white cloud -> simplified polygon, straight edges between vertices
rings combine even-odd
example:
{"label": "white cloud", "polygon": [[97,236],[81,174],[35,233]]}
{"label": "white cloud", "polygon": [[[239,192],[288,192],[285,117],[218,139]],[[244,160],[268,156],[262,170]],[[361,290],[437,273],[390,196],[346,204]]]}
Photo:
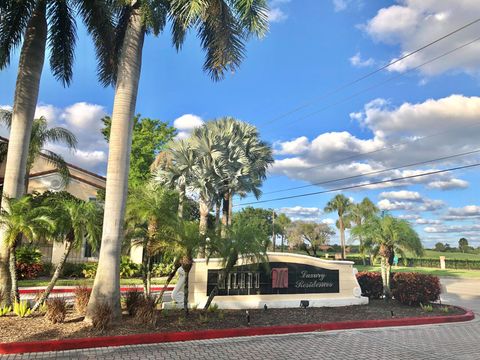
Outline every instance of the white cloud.
{"label": "white cloud", "polygon": [[442,225],[438,226],[432,226],[426,227],[425,226],[424,231],[428,233],[453,233],[466,234],[468,233],[478,235],[478,231],[480,230],[480,225],[473,224],[475,225],[456,225],[446,226]]}
{"label": "white cloud", "polygon": [[333,3],[335,12],[339,12],[342,11],[346,9],[348,4],[348,0],[333,0]]}
{"label": "white cloud", "polygon": [[191,114],[185,114],[174,120],[173,126],[178,130],[177,139],[184,139],[190,136],[194,129],[203,125],[204,121],[199,116]]}
{"label": "white cloud", "polygon": [[374,65],[375,64],[375,60],[372,58],[362,59],[360,52],[358,52],[350,58],[349,59],[350,63],[355,67],[369,67]]}
{"label": "white cloud", "polygon": [[307,137],[306,136],[302,136],[291,141],[280,142],[279,145],[280,145],[280,149],[275,149],[274,152],[275,154],[282,155],[284,154],[295,155],[301,154],[308,150],[309,146],[309,141]]}
{"label": "white cloud", "polygon": [[309,207],[295,206],[293,207],[287,207],[281,208],[277,210],[278,213],[282,213],[286,215],[293,220],[317,221],[319,220],[319,216],[322,214],[322,210],[317,207]]}
{"label": "white cloud", "polygon": [[419,218],[417,219],[416,219],[415,223],[419,225],[441,225],[442,223],[442,221],[437,219],[429,219]]}
{"label": "white cloud", "polygon": [[404,200],[414,202],[418,202],[423,200],[421,196],[418,192],[402,190],[401,191],[381,192],[380,197],[384,199],[395,200]]}
{"label": "white cloud", "polygon": [[329,218],[324,218],[326,219],[322,219],[321,222],[323,223],[331,226],[335,225],[336,221],[335,219]]}
{"label": "white cloud", "polygon": [[378,202],[378,206],[380,210],[393,211],[398,210],[402,210],[418,212],[433,211],[438,210],[444,207],[445,205],[444,201],[440,200],[433,200],[425,198],[421,200],[409,201],[392,201],[388,199],[383,199]]}
{"label": "white cloud", "polygon": [[468,188],[469,184],[467,181],[459,179],[448,179],[450,180],[442,181],[434,181],[430,183],[427,184],[427,188],[432,189],[442,190],[459,189],[463,189]]}
{"label": "white cloud", "polygon": [[[375,41],[400,47],[399,56],[406,54],[470,22],[475,18],[471,15],[480,13],[480,2],[469,0],[456,0],[453,7],[451,1],[417,0],[397,0],[398,4],[393,5],[380,9],[377,14],[361,27]],[[476,75],[480,69],[478,59],[480,55],[480,43],[474,43],[457,52],[424,66],[420,70],[423,75],[430,76],[449,71],[460,71]],[[477,37],[478,26],[473,25],[452,36],[441,41],[390,67],[390,71],[403,72],[457,47]]]}
{"label": "white cloud", "polygon": [[288,15],[283,8],[283,6],[291,1],[292,0],[271,0],[269,3],[270,8],[267,15],[269,23],[277,23],[285,21],[288,17]]}
{"label": "white cloud", "polygon": [[480,218],[480,206],[476,205],[468,205],[463,207],[457,208],[449,208],[445,215],[443,217],[444,220],[469,220],[473,219]]}

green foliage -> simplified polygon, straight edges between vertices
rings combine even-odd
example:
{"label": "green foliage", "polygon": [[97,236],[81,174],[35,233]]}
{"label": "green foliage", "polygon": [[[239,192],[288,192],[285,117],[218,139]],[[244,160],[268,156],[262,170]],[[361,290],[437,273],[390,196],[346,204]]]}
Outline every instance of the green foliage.
{"label": "green foliage", "polygon": [[440,308],[439,308],[441,312],[445,313],[449,313],[450,311],[450,307],[448,306],[440,306]]}
{"label": "green foliage", "polygon": [[321,223],[302,221],[298,220],[291,223],[291,224],[287,230],[290,245],[297,246],[308,253],[307,254],[316,256],[319,250],[321,245],[328,244],[330,237],[336,233],[327,224]]}
{"label": "green foliage", "polygon": [[16,315],[21,318],[29,316],[31,313],[31,309],[29,303],[26,301],[18,301],[20,302],[15,302],[13,306],[13,310]]}
{"label": "green foliage", "polygon": [[155,264],[152,269],[152,275],[155,277],[161,277],[169,275],[173,270],[174,268],[174,264],[172,263],[157,263],[159,264]]}
{"label": "green foliage", "polygon": [[16,258],[17,262],[28,264],[38,264],[41,262],[42,254],[39,249],[31,245],[22,245],[16,249]]}
{"label": "green foliage", "polygon": [[132,262],[130,258],[127,256],[123,256],[121,257],[120,268],[120,277],[123,278],[131,278],[138,275],[140,271],[140,267],[136,264]]}
{"label": "green foliage", "polygon": [[217,303],[214,303],[210,304],[210,305],[207,310],[210,313],[216,313],[218,311],[219,307]]}
{"label": "green foliage", "polygon": [[425,305],[421,303],[420,304],[421,309],[425,312],[433,312],[433,306],[430,304],[425,304]]}
{"label": "green foliage", "polygon": [[67,278],[79,278],[84,277],[83,271],[84,269],[84,264],[80,263],[72,263],[66,262],[64,265],[62,272],[62,277]]}
{"label": "green foliage", "polygon": [[83,265],[82,274],[83,274],[85,278],[90,279],[96,278],[95,277],[97,271],[98,265],[97,263],[86,263],[84,264]]}
{"label": "green foliage", "polygon": [[12,307],[11,306],[3,305],[4,306],[0,306],[0,317],[2,317],[11,312],[12,311]]}
{"label": "green foliage", "polygon": [[446,247],[444,243],[438,242],[435,245],[435,250],[437,251],[444,252],[446,251]]}
{"label": "green foliage", "polygon": [[460,251],[465,252],[467,252],[469,249],[469,244],[467,239],[466,238],[463,238],[459,239],[458,243]]}
{"label": "green foliage", "polygon": [[[134,117],[134,125],[132,139],[132,144],[129,175],[129,186],[134,187],[140,186],[148,181],[150,177],[150,166],[154,161],[157,154],[164,149],[166,143],[173,139],[176,133],[175,128],[159,120],[147,118],[141,118],[139,114]],[[108,116],[102,119],[104,126],[102,133],[104,137],[108,142],[110,134],[111,124],[111,118]]]}
{"label": "green foliage", "polygon": [[[234,213],[233,218],[233,223],[242,224],[248,224],[257,229],[257,235],[261,236],[264,240],[264,247],[268,249],[268,246],[271,242],[271,238],[273,231],[273,209],[267,209],[250,207],[246,207],[239,211]],[[279,226],[277,223],[274,230],[280,230]]]}

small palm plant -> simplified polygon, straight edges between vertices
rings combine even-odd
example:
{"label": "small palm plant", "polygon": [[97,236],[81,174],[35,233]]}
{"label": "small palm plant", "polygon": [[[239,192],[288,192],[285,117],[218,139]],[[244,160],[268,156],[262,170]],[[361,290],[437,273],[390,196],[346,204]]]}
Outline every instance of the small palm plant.
{"label": "small palm plant", "polygon": [[[207,260],[213,257],[217,257],[222,259],[222,263],[223,279],[228,273],[232,271],[234,267],[241,256],[246,263],[259,264],[267,261],[266,249],[264,245],[268,238],[262,230],[245,221],[239,221],[233,223],[229,229],[226,238],[217,238],[209,244],[208,256]],[[218,283],[210,294],[206,303],[204,309],[208,309],[211,303],[218,292]]]}
{"label": "small palm plant", "polygon": [[356,236],[363,236],[366,245],[372,248],[374,256],[379,256],[381,260],[381,272],[384,291],[384,295],[387,300],[391,298],[390,280],[391,268],[394,256],[397,253],[404,257],[407,251],[412,252],[419,256],[423,254],[423,247],[420,239],[418,235],[409,223],[405,220],[396,218],[390,215],[381,217],[377,216],[373,216],[367,219],[365,223],[352,229],[352,234]]}
{"label": "small palm plant", "polygon": [[59,193],[49,193],[43,195],[43,202],[44,206],[50,208],[54,218],[53,223],[54,226],[52,236],[53,240],[63,242],[64,246],[64,251],[56,266],[55,270],[51,279],[45,290],[33,306],[32,311],[36,310],[45,302],[61,274],[67,259],[72,249],[77,248],[82,245],[84,238],[93,249],[98,249],[101,236],[103,209],[95,202],[86,202],[76,198],[64,191]]}
{"label": "small palm plant", "polygon": [[4,241],[9,250],[9,267],[11,279],[11,298],[14,303],[19,301],[18,285],[16,269],[16,259],[15,250],[20,241],[24,240],[32,242],[48,238],[53,233],[53,227],[52,212],[50,208],[39,205],[35,198],[31,195],[27,195],[17,199],[12,199],[5,197],[3,199],[8,210],[1,209],[0,214],[0,224],[4,229],[5,233]]}

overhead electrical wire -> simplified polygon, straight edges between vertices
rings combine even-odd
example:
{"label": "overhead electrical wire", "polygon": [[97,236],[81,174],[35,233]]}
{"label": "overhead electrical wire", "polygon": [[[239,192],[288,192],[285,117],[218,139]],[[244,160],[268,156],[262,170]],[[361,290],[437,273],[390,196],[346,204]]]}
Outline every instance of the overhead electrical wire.
{"label": "overhead electrical wire", "polygon": [[233,207],[237,207],[249,205],[255,205],[263,203],[285,200],[303,197],[334,192],[348,190],[386,183],[399,181],[438,174],[448,172],[471,168],[475,167],[480,166],[480,162],[472,164],[460,166],[439,170],[432,171],[423,173],[400,177],[366,183],[357,184],[326,190],[282,197],[272,199],[262,200],[252,202],[244,203],[233,205]]}
{"label": "overhead electrical wire", "polygon": [[378,68],[355,79],[337,87],[332,90],[325,93],[316,98],[315,99],[286,112],[267,121],[259,123],[259,125],[266,125],[277,121],[295,113],[337,93],[344,89],[353,85],[367,78],[372,76],[393,65],[447,38],[475,24],[480,22],[480,17],[442,36],[394,60]]}

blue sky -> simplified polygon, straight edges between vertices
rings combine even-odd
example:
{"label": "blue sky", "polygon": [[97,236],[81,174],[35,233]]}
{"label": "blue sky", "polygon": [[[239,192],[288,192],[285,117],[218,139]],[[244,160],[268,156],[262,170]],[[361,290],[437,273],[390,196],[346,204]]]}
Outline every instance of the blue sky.
{"label": "blue sky", "polygon": [[[264,138],[274,146],[276,161],[265,184],[262,200],[326,189],[369,180],[378,180],[478,162],[478,156],[466,156],[349,181],[329,184],[326,188],[314,187],[272,194],[267,192],[394,167],[474,150],[480,147],[480,98],[476,97],[478,92],[480,63],[480,41],[466,47],[416,70],[412,68],[480,36],[480,22],[392,67],[326,98],[322,95],[475,19],[471,14],[480,13],[480,5],[471,1],[423,0],[383,1],[349,0],[271,0],[270,31],[264,39],[250,41],[247,46],[247,56],[240,69],[216,84],[202,71],[203,55],[195,34],[190,34],[180,54],[172,48],[168,28],[160,38],[147,37],[136,113],[174,123],[184,135],[203,121],[227,115],[256,124]],[[479,228],[480,208],[477,200],[478,168],[380,187],[345,192],[357,202],[367,196],[394,215],[408,218],[429,247],[439,241],[456,244],[460,236],[466,236],[474,246],[480,246]],[[70,161],[104,174],[108,149],[99,132],[101,116],[112,112],[113,89],[101,87],[96,80],[95,59],[90,39],[79,25],[74,82],[70,88],[64,89],[52,76],[46,64],[40,90],[38,115],[45,115],[52,123],[70,127],[80,139],[79,151],[72,155],[59,146],[51,146]],[[333,223],[334,214],[322,214],[321,210],[334,193],[260,204],[286,212],[291,217]],[[0,106],[12,105],[16,73],[16,57],[9,68],[0,73]],[[404,145],[360,157],[350,158],[361,153],[374,151],[399,143]],[[397,78],[370,91],[362,90],[392,77]],[[279,119],[283,115],[307,102],[310,106]],[[245,198],[236,203],[253,201]]]}

